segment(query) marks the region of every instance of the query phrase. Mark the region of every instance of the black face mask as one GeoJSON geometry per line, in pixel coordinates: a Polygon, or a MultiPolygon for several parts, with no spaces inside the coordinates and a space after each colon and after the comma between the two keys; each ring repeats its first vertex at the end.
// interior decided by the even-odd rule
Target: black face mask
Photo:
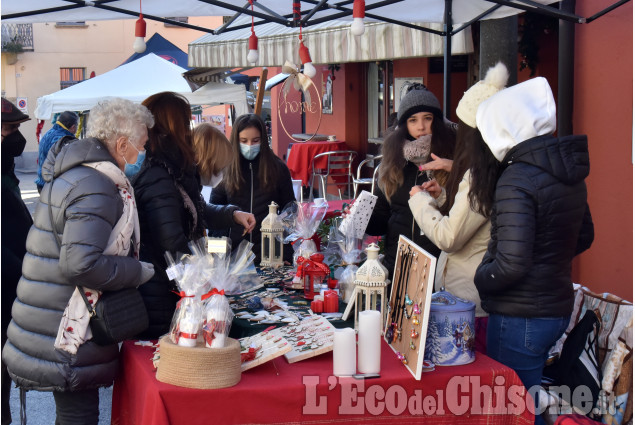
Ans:
{"type": "Polygon", "coordinates": [[[8,157],[13,158],[21,155],[24,150],[26,144],[26,140],[19,130],[10,134],[2,139],[1,146],[1,153],[2,157],[8,157]]]}

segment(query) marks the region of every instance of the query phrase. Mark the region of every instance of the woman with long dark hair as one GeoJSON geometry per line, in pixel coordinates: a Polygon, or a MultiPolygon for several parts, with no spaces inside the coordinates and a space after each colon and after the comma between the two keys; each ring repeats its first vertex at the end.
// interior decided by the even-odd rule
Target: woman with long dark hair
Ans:
{"type": "MultiPolygon", "coordinates": [[[[385,235],[384,264],[392,275],[395,261],[399,235],[402,234],[433,255],[438,256],[440,251],[421,231],[414,219],[408,204],[409,192],[413,185],[420,185],[429,180],[426,172],[419,169],[419,158],[427,157],[430,151],[443,158],[452,158],[454,150],[455,136],[453,126],[444,120],[438,99],[422,85],[418,84],[404,96],[399,106],[397,127],[388,133],[382,146],[382,160],[379,167],[379,178],[375,193],[378,199],[366,232],[371,235],[385,235]]],[[[447,170],[436,170],[433,177],[443,183],[447,177],[447,170]]]]}
{"type": "MultiPolygon", "coordinates": [[[[487,355],[513,369],[537,402],[543,369],[549,350],[567,328],[573,308],[572,261],[574,257],[590,247],[595,234],[588,205],[585,180],[590,170],[587,136],[575,135],[556,138],[552,135],[556,128],[556,105],[547,80],[541,76],[503,90],[481,103],[477,111],[476,122],[485,142],[501,166],[501,174],[496,185],[492,217],[492,239],[474,278],[485,311],[489,313],[487,332],[487,355]]],[[[535,424],[543,424],[544,420],[537,414],[535,424]]]]}
{"type": "MultiPolygon", "coordinates": [[[[212,190],[210,202],[217,205],[235,204],[243,210],[254,214],[256,221],[255,230],[249,234],[234,226],[223,232],[214,231],[214,235],[222,235],[231,237],[233,247],[237,246],[243,238],[254,244],[252,250],[256,257],[255,263],[260,263],[261,253],[261,236],[260,229],[262,221],[268,213],[268,206],[271,202],[275,202],[281,210],[286,204],[295,200],[290,173],[285,163],[276,156],[269,145],[266,126],[261,117],[255,114],[246,114],[237,118],[232,129],[230,140],[237,154],[227,168],[221,183],[212,190]]],[[[286,261],[292,261],[292,251],[290,246],[285,246],[284,257],[286,261]]]]}
{"type": "Polygon", "coordinates": [[[498,175],[499,165],[475,127],[477,107],[481,102],[504,87],[509,75],[505,66],[500,63],[488,71],[485,79],[472,86],[464,95],[457,107],[457,114],[459,118],[455,158],[444,190],[434,180],[412,188],[409,204],[415,219],[427,237],[442,250],[436,270],[435,289],[443,288],[454,295],[476,304],[475,349],[485,354],[486,345],[487,313],[483,310],[474,282],[474,273],[485,253],[490,236],[490,216],[494,200],[494,191],[498,175]]]}
{"type": "Polygon", "coordinates": [[[200,192],[201,188],[192,141],[192,133],[190,125],[191,109],[188,101],[181,95],[171,92],[163,92],[151,96],[142,102],[154,116],[155,125],[149,132],[149,139],[146,145],[147,156],[131,180],[134,187],[142,236],[140,258],[153,264],[157,273],[147,284],[139,288],[147,308],[150,321],[149,329],[139,338],[156,339],[168,332],[178,297],[172,291],[175,287],[166,274],[167,264],[163,254],[167,251],[174,256],[178,253],[189,253],[188,243],[204,237],[208,226],[222,228],[239,222],[249,231],[248,215],[232,205],[216,206],[206,204],[200,192]]]}

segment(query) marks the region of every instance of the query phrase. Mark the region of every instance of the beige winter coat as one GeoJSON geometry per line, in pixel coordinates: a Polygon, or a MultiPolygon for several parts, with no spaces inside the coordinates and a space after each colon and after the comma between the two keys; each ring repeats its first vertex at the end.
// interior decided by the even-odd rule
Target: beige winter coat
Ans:
{"type": "Polygon", "coordinates": [[[454,204],[446,217],[439,212],[439,206],[443,204],[445,196],[445,192],[436,200],[426,192],[419,192],[410,198],[409,205],[415,219],[424,234],[437,246],[443,251],[437,265],[435,283],[435,292],[444,286],[445,290],[461,298],[474,302],[476,306],[476,317],[484,317],[488,314],[482,309],[479,295],[474,283],[475,272],[486,251],[490,236],[490,220],[471,210],[468,195],[472,175],[467,171],[459,185],[454,204]]]}

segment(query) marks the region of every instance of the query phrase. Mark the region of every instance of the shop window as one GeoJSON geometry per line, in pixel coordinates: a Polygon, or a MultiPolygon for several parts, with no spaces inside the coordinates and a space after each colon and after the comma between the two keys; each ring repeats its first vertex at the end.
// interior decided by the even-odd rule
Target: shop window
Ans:
{"type": "Polygon", "coordinates": [[[368,64],[368,135],[369,139],[382,137],[387,127],[389,117],[394,111],[393,74],[393,66],[392,61],[383,61],[368,64]]]}
{"type": "Polygon", "coordinates": [[[85,68],[60,68],[60,85],[61,89],[69,87],[85,80],[85,68]]]}

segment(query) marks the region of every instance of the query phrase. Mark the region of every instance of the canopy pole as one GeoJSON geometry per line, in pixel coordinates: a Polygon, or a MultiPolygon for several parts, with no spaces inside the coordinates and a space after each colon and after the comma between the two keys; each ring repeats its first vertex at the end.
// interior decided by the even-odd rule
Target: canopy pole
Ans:
{"type": "MultiPolygon", "coordinates": [[[[565,136],[573,134],[572,114],[573,116],[574,59],[575,23],[564,21],[559,21],[558,69],[558,93],[557,116],[557,131],[559,137],[565,136]]],[[[576,0],[563,0],[560,5],[561,10],[570,13],[575,13],[576,0]]]]}
{"type": "Polygon", "coordinates": [[[451,48],[452,44],[452,0],[445,0],[444,25],[445,40],[444,47],[444,83],[443,106],[443,112],[445,117],[449,119],[451,107],[450,95],[451,91],[451,60],[452,52],[451,48]]]}
{"type": "Polygon", "coordinates": [[[256,101],[254,110],[254,114],[259,115],[261,114],[262,106],[267,79],[268,69],[264,66],[261,71],[256,98],[256,101]]]}

